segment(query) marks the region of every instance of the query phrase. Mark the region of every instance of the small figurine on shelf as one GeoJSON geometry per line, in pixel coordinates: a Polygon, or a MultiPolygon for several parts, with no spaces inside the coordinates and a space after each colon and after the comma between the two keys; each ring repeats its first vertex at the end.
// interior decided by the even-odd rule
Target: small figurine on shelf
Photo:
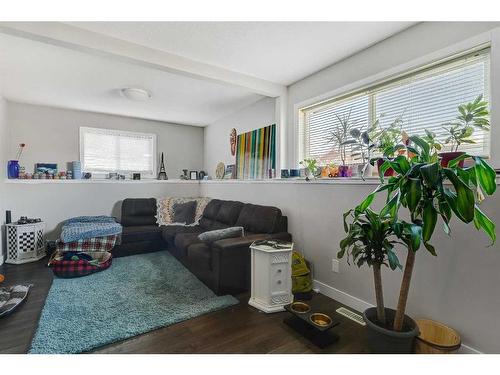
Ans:
{"type": "Polygon", "coordinates": [[[184,174],[180,175],[180,179],[183,180],[189,180],[188,171],[187,169],[183,169],[183,171],[182,169],[183,173],[184,174]]]}
{"type": "Polygon", "coordinates": [[[162,151],[161,156],[161,158],[160,167],[157,179],[160,180],[168,180],[168,177],[166,173],[164,162],[164,155],[162,151]]]}

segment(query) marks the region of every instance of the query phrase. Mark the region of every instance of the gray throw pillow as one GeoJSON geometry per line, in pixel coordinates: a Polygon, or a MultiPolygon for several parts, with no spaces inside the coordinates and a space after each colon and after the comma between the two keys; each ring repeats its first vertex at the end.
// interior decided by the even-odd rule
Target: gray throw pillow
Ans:
{"type": "Polygon", "coordinates": [[[212,242],[228,238],[236,238],[244,236],[244,227],[230,227],[222,229],[209,231],[202,233],[198,235],[198,239],[205,242],[212,242]]]}
{"type": "Polygon", "coordinates": [[[176,224],[181,224],[188,225],[193,223],[194,221],[196,210],[197,203],[195,200],[183,203],[177,203],[173,205],[173,209],[174,213],[173,222],[176,224]]]}

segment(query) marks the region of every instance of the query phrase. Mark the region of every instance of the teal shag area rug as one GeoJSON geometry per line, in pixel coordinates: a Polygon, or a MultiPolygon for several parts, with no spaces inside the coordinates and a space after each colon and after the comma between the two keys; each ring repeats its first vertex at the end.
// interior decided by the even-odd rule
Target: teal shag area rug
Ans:
{"type": "Polygon", "coordinates": [[[231,295],[217,296],[167,251],[117,258],[108,270],[80,278],[66,279],[55,278],[51,287],[42,312],[38,328],[31,345],[30,353],[54,354],[59,353],[79,353],[89,351],[100,346],[122,340],[226,307],[237,304],[238,300],[231,295]]]}

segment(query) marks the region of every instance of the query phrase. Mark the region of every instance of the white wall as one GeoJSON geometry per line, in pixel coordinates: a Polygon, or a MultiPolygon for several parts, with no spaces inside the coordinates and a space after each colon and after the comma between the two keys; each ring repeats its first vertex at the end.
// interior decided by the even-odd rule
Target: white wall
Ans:
{"type": "MultiPolygon", "coordinates": [[[[27,171],[32,171],[36,162],[51,162],[58,163],[60,169],[65,170],[68,162],[79,159],[79,126],[86,126],[144,132],[157,134],[158,152],[165,152],[167,173],[170,179],[178,179],[182,169],[199,170],[203,167],[203,128],[171,124],[145,120],[87,112],[46,107],[11,102],[7,102],[6,107],[0,106],[0,116],[5,108],[7,116],[5,125],[0,119],[0,130],[9,133],[7,137],[0,133],[3,150],[7,149],[9,155],[14,155],[19,143],[26,143],[26,148],[19,164],[26,166],[27,171]]],[[[151,182],[121,182],[43,183],[7,183],[3,180],[5,174],[6,155],[2,155],[2,178],[0,186],[3,203],[0,213],[3,220],[5,208],[12,210],[13,221],[22,216],[42,218],[47,224],[48,238],[52,239],[58,236],[58,224],[69,217],[81,215],[97,215],[101,214],[119,216],[120,201],[126,197],[199,196],[199,188],[197,183],[151,182]]]]}
{"type": "Polygon", "coordinates": [[[226,165],[231,164],[235,164],[235,156],[231,156],[230,147],[230,132],[232,128],[236,129],[238,134],[267,126],[275,123],[275,98],[263,98],[250,106],[219,120],[205,128],[204,165],[204,170],[210,175],[214,175],[216,166],[220,161],[226,165]]]}
{"type": "Polygon", "coordinates": [[[40,217],[46,224],[48,239],[57,239],[60,233],[60,223],[71,217],[83,215],[108,215],[120,217],[121,201],[126,198],[158,198],[171,196],[198,197],[200,192],[198,182],[169,181],[165,182],[140,182],[130,181],[122,182],[116,181],[114,182],[106,182],[22,183],[7,183],[5,191],[8,199],[4,208],[12,210],[13,220],[17,220],[19,216],[40,217]]]}
{"type": "MultiPolygon", "coordinates": [[[[500,326],[496,324],[500,301],[496,287],[500,281],[500,245],[485,249],[488,242],[485,236],[459,223],[454,229],[451,239],[439,233],[434,242],[440,256],[433,258],[423,250],[418,257],[407,311],[414,317],[430,317],[448,324],[460,331],[464,342],[472,347],[485,352],[500,352],[500,326]]],[[[254,203],[278,206],[289,218],[289,229],[297,245],[314,264],[316,279],[341,296],[373,303],[372,275],[369,270],[350,267],[342,262],[339,274],[332,273],[332,260],[338,250],[338,243],[343,236],[342,213],[357,203],[375,187],[369,184],[315,184],[236,182],[202,182],[201,194],[217,198],[241,200],[254,203]]],[[[417,25],[374,46],[327,68],[288,87],[287,163],[289,168],[296,166],[295,145],[297,141],[295,128],[296,112],[298,106],[315,98],[323,97],[348,87],[355,89],[356,84],[364,82],[400,67],[432,55],[439,55],[443,49],[452,49],[464,41],[499,27],[500,23],[451,23],[431,22],[417,25]]],[[[384,272],[384,283],[388,305],[395,305],[401,272],[384,272]]],[[[492,46],[492,98],[500,97],[500,78],[497,73],[500,56],[498,34],[492,46]]],[[[496,222],[500,222],[500,196],[487,201],[484,208],[496,222]]],[[[498,122],[500,112],[496,103],[492,101],[492,123],[498,122]]],[[[206,154],[211,153],[211,143],[205,142],[206,154]]],[[[250,114],[246,116],[259,117],[260,113],[250,114]]]]}
{"type": "Polygon", "coordinates": [[[58,163],[59,170],[66,170],[68,161],[79,160],[79,127],[84,126],[151,133],[157,134],[157,152],[164,152],[167,174],[171,178],[178,178],[183,169],[194,170],[200,170],[203,165],[203,137],[204,129],[199,127],[171,124],[147,120],[72,110],[61,109],[10,102],[8,102],[7,120],[10,131],[10,154],[15,154],[19,143],[26,143],[27,146],[23,154],[20,164],[26,166],[27,172],[32,172],[36,162],[49,162],[58,163]]]}
{"type": "Polygon", "coordinates": [[[3,223],[4,225],[5,212],[6,194],[4,180],[3,180],[7,174],[6,169],[6,165],[8,157],[7,153],[8,147],[8,134],[6,116],[6,103],[4,99],[0,96],[0,177],[0,245],[0,265],[2,264],[4,259],[3,255],[4,251],[4,232],[3,223]]]}
{"type": "MultiPolygon", "coordinates": [[[[296,167],[298,155],[294,152],[298,141],[296,128],[296,106],[305,101],[350,86],[350,90],[356,89],[355,84],[371,77],[420,58],[500,26],[499,22],[425,22],[410,28],[371,47],[323,70],[293,84],[288,89],[288,109],[287,150],[286,155],[289,168],[296,167]]],[[[492,63],[492,77],[496,77],[495,69],[492,63]]],[[[496,88],[492,88],[492,95],[496,88]]],[[[341,95],[338,91],[335,95],[341,95]]]]}
{"type": "MultiPolygon", "coordinates": [[[[476,231],[474,227],[454,222],[452,228],[452,237],[445,236],[438,227],[433,242],[439,255],[435,258],[421,248],[418,254],[408,304],[408,314],[415,318],[425,317],[444,322],[459,331],[465,344],[487,353],[500,353],[500,326],[497,322],[500,303],[498,288],[500,281],[500,242],[490,248],[487,236],[476,231]]],[[[323,184],[313,183],[229,181],[225,182],[210,181],[201,183],[201,195],[214,198],[240,200],[260,204],[277,206],[288,216],[289,230],[292,234],[296,249],[303,251],[306,257],[313,262],[315,279],[340,291],[334,297],[339,300],[346,297],[342,292],[374,305],[373,278],[371,270],[347,265],[345,260],[341,260],[339,273],[332,272],[332,261],[339,249],[339,242],[344,236],[341,214],[351,208],[377,186],[369,183],[350,184],[338,183],[323,184]]],[[[396,306],[402,272],[384,269],[383,278],[386,304],[390,307],[396,306]]],[[[500,223],[500,196],[486,201],[482,208],[495,222],[500,223]]],[[[400,262],[404,265],[405,251],[399,251],[400,262]]]]}

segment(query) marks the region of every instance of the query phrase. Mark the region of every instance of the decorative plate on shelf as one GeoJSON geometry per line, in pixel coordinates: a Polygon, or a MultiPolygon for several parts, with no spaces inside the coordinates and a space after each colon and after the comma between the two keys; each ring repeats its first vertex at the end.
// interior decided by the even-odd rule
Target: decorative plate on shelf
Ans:
{"type": "Polygon", "coordinates": [[[217,165],[215,173],[216,178],[219,179],[223,179],[224,177],[225,171],[225,167],[224,163],[220,162],[217,165]]]}

